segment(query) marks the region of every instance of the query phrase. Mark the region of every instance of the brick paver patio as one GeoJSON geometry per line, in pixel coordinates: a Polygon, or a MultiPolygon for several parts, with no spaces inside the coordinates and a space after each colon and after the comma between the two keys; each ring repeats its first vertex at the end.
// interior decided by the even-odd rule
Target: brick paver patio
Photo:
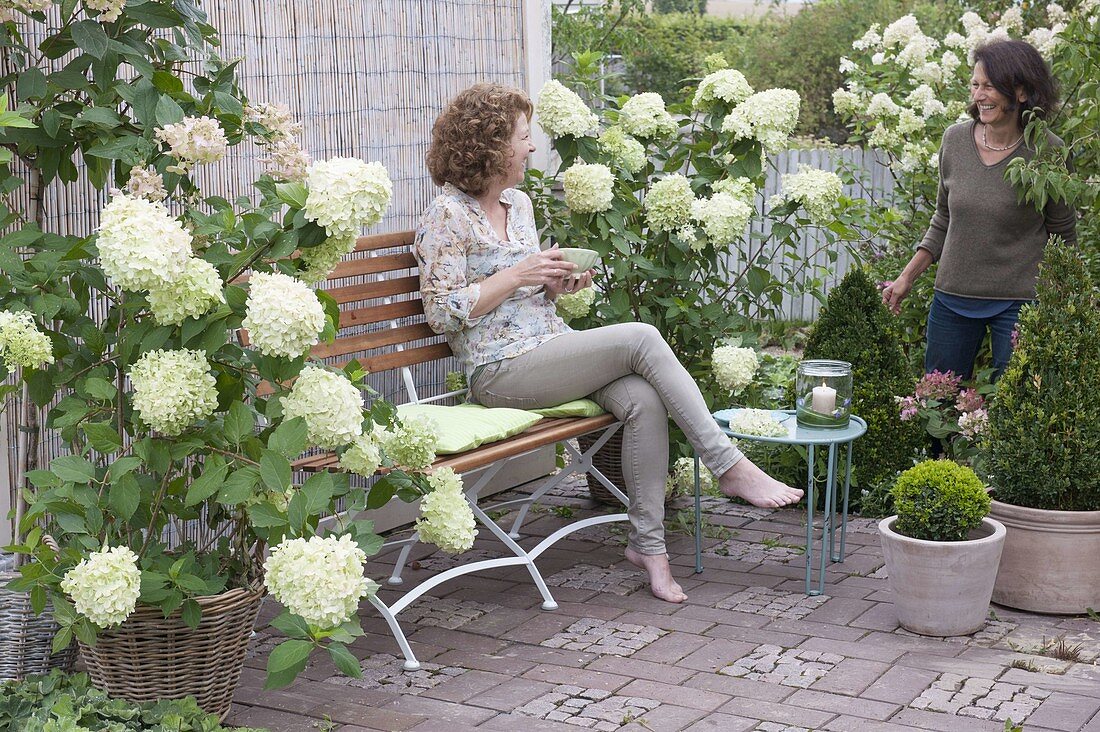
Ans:
{"type": "MultiPolygon", "coordinates": [[[[772,732],[821,730],[871,732],[1002,732],[1009,718],[1029,732],[1100,732],[1100,622],[1091,619],[1036,616],[994,606],[984,629],[973,636],[942,639],[917,636],[897,628],[873,521],[853,518],[847,560],[829,570],[826,597],[803,596],[803,510],[761,511],[710,499],[704,574],[694,575],[691,537],[669,534],[669,551],[689,602],[679,606],[651,598],[640,574],[622,558],[623,531],[601,526],[560,542],[538,561],[561,609],[543,613],[540,596],[521,567],[501,569],[444,584],[400,616],[423,669],[404,673],[396,645],[379,616],[365,603],[361,611],[367,635],[351,647],[362,662],[363,680],[340,677],[328,659],[318,657],[289,689],[262,692],[266,655],[277,640],[270,628],[258,631],[228,723],[286,732],[401,730],[456,732],[468,729],[531,732],[586,729],[661,732],[681,729],[772,732]]],[[[550,500],[560,508],[532,516],[526,543],[563,525],[562,513],[580,516],[602,510],[573,485],[550,500]]],[[[449,559],[422,550],[406,572],[412,582],[453,565],[449,559]]],[[[480,558],[500,555],[484,530],[473,552],[480,558]]],[[[380,562],[371,565],[371,577],[387,577],[389,567],[380,562]]],[[[261,614],[264,623],[278,611],[269,599],[261,614]]],[[[386,597],[401,592],[384,586],[386,597]]]]}

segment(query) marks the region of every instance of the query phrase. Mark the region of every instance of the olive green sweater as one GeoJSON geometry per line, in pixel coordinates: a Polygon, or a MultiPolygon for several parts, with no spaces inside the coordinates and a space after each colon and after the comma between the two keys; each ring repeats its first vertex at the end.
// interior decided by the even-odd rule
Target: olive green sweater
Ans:
{"type": "MultiPolygon", "coordinates": [[[[1041,213],[1030,203],[1019,203],[1015,189],[1004,178],[1006,166],[1016,157],[1032,158],[1033,151],[1022,145],[1005,159],[993,165],[984,165],[973,137],[974,120],[951,126],[945,131],[939,154],[940,179],[936,209],[927,232],[918,247],[928,250],[939,264],[934,288],[948,294],[977,298],[1027,300],[1034,298],[1039,264],[1049,235],[1057,234],[1069,243],[1076,243],[1075,211],[1063,202],[1049,201],[1041,213]]],[[[1051,134],[1050,143],[1059,147],[1063,142],[1051,134]]]]}

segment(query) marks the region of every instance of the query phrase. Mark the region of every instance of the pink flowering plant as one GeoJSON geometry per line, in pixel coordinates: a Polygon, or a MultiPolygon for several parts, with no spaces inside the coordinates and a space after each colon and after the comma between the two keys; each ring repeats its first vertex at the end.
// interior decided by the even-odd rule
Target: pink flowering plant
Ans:
{"type": "Polygon", "coordinates": [[[988,421],[987,401],[996,387],[987,381],[993,372],[989,370],[980,373],[975,386],[964,386],[961,378],[950,371],[943,373],[936,371],[926,374],[918,380],[912,394],[895,397],[899,410],[898,417],[901,421],[918,421],[929,436],[940,441],[948,458],[968,464],[975,459],[979,443],[985,434],[988,421]]]}

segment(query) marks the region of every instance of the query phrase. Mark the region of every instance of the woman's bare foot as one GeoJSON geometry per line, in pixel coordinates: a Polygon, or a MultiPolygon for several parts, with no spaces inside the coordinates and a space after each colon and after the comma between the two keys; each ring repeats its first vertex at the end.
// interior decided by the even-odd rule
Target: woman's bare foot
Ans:
{"type": "Polygon", "coordinates": [[[637,567],[646,571],[648,575],[652,594],[659,599],[669,602],[678,603],[685,601],[687,597],[682,588],[673,578],[667,554],[644,555],[627,546],[625,553],[626,559],[637,567]]]}
{"type": "Polygon", "coordinates": [[[745,456],[720,477],[719,484],[722,493],[729,497],[739,497],[758,507],[774,508],[797,503],[803,497],[803,491],[786,485],[768,475],[745,456]]]}

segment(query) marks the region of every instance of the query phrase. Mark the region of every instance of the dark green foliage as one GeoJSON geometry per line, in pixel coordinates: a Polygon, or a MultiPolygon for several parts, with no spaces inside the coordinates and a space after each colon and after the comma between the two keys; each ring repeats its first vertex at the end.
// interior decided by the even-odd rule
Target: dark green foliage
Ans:
{"type": "MultiPolygon", "coordinates": [[[[0,683],[0,730],[12,732],[39,732],[75,730],[108,730],[115,732],[230,732],[219,724],[217,716],[204,713],[191,697],[180,700],[167,700],[137,704],[122,700],[109,698],[106,694],[92,686],[86,674],[65,675],[57,670],[48,675],[31,676],[23,681],[0,683]]],[[[249,732],[242,728],[235,732],[249,732]]]]}
{"type": "Polygon", "coordinates": [[[652,5],[653,12],[658,13],[693,13],[699,15],[706,13],[707,0],[653,0],[652,5]]]}
{"type": "Polygon", "coordinates": [[[892,317],[882,304],[878,291],[865,272],[854,267],[831,292],[810,335],[805,352],[806,359],[837,359],[851,362],[853,371],[853,412],[868,423],[868,432],[855,443],[853,477],[860,488],[873,496],[883,494],[886,484],[899,471],[909,467],[921,441],[921,427],[913,421],[901,422],[893,396],[907,394],[912,388],[912,381],[893,328],[892,317]]]}
{"type": "Polygon", "coordinates": [[[1057,510],[1100,510],[1100,300],[1095,282],[1090,280],[1077,248],[1053,239],[1047,246],[1037,286],[1037,304],[1021,310],[1017,348],[1001,380],[991,408],[987,447],[990,475],[997,500],[1026,507],[1057,510]]]}
{"type": "Polygon", "coordinates": [[[911,538],[934,541],[965,541],[970,531],[980,526],[990,507],[990,499],[983,483],[972,469],[948,460],[927,460],[905,471],[898,478],[892,490],[898,519],[894,527],[897,532],[911,538]]]}

